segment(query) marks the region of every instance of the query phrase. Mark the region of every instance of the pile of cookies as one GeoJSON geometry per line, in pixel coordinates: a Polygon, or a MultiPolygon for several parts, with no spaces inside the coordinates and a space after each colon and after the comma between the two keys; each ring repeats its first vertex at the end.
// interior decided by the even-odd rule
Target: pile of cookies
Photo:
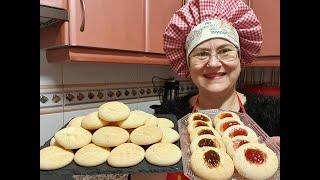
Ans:
{"type": "Polygon", "coordinates": [[[174,144],[180,137],[178,132],[173,129],[174,125],[173,122],[165,118],[158,118],[151,114],[138,110],[130,111],[129,107],[123,103],[116,101],[112,101],[104,104],[99,107],[98,111],[89,114],[85,116],[76,117],[69,122],[66,128],[59,130],[50,141],[50,146],[40,150],[40,170],[54,170],[64,167],[73,161],[80,166],[91,167],[99,165],[107,162],[109,166],[116,167],[128,167],[136,165],[141,162],[144,158],[151,164],[161,166],[170,166],[176,164],[181,158],[182,153],[179,147],[174,144]],[[146,151],[143,147],[147,147],[146,151]]]}
{"type": "Polygon", "coordinates": [[[232,112],[224,111],[216,114],[216,116],[212,119],[206,114],[197,112],[191,114],[188,118],[188,123],[187,130],[190,137],[190,149],[191,153],[190,162],[191,169],[194,173],[196,175],[202,179],[230,179],[234,174],[235,169],[241,176],[250,179],[268,179],[274,175],[278,168],[278,156],[269,148],[266,145],[258,143],[258,136],[252,129],[244,125],[237,114],[232,112]]]}

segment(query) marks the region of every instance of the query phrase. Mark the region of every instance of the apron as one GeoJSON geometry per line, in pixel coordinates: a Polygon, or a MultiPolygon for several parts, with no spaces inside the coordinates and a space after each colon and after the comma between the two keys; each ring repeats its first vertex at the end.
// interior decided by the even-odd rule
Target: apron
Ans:
{"type": "MultiPolygon", "coordinates": [[[[188,180],[190,179],[186,177],[183,172],[177,172],[173,173],[168,173],[167,176],[167,180],[188,180]]],[[[192,107],[192,113],[197,112],[199,109],[199,97],[197,94],[196,101],[192,107]]],[[[241,109],[242,113],[246,114],[246,111],[244,107],[242,102],[241,102],[240,98],[237,93],[237,99],[240,106],[240,111],[241,109]]]]}

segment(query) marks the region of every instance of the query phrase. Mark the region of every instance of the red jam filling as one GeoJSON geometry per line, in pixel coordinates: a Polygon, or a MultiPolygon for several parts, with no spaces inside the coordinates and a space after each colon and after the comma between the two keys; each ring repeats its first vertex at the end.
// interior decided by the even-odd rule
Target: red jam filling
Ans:
{"type": "Polygon", "coordinates": [[[201,139],[198,143],[198,146],[201,147],[207,146],[212,147],[216,147],[214,141],[210,140],[212,139],[203,138],[205,139],[201,139]]]}
{"type": "Polygon", "coordinates": [[[203,122],[200,121],[196,123],[195,127],[204,126],[208,126],[208,124],[204,122],[203,122]]]}
{"type": "Polygon", "coordinates": [[[196,115],[195,117],[194,115],[194,120],[199,120],[208,122],[209,121],[210,121],[208,118],[202,115],[196,115]]]}
{"type": "Polygon", "coordinates": [[[210,130],[202,130],[198,132],[198,135],[210,134],[213,135],[215,134],[210,130]]]}
{"type": "Polygon", "coordinates": [[[229,121],[231,122],[227,122],[222,125],[221,129],[223,132],[228,128],[234,125],[239,125],[239,122],[235,121],[229,121]]]}
{"type": "Polygon", "coordinates": [[[266,159],[266,154],[261,151],[257,149],[254,149],[250,148],[245,150],[245,156],[247,160],[251,163],[258,164],[262,164],[266,159]]]}
{"type": "Polygon", "coordinates": [[[220,161],[220,157],[218,153],[212,150],[210,150],[205,153],[204,154],[204,159],[206,164],[209,168],[213,168],[218,166],[220,161]]]}
{"type": "Polygon", "coordinates": [[[232,114],[228,113],[223,113],[225,114],[221,114],[220,117],[219,115],[220,119],[223,119],[227,117],[232,117],[232,114]]]}
{"type": "Polygon", "coordinates": [[[233,148],[236,149],[240,147],[242,145],[248,143],[248,141],[244,140],[238,140],[233,143],[233,148]]]}
{"type": "Polygon", "coordinates": [[[246,130],[244,129],[243,129],[237,128],[239,129],[234,129],[231,133],[230,131],[229,137],[232,138],[236,136],[247,136],[248,134],[246,130]]]}

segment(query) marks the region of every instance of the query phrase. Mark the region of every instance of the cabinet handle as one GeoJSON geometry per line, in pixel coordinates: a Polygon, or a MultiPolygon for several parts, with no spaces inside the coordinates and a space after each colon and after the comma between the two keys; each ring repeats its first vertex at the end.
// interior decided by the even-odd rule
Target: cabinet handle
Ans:
{"type": "Polygon", "coordinates": [[[82,22],[80,27],[80,31],[83,32],[85,27],[85,5],[84,0],[80,0],[81,4],[82,16],[82,22]]]}
{"type": "Polygon", "coordinates": [[[182,6],[185,5],[185,0],[182,0],[182,6]]]}
{"type": "Polygon", "coordinates": [[[248,0],[248,5],[251,9],[251,0],[248,0]]]}

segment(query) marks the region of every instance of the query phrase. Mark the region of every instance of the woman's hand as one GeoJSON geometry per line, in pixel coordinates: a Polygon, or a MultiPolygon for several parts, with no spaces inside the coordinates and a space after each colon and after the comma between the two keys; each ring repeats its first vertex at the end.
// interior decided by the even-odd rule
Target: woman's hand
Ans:
{"type": "Polygon", "coordinates": [[[276,144],[280,146],[280,136],[275,136],[271,137],[276,143],[276,144]]]}

